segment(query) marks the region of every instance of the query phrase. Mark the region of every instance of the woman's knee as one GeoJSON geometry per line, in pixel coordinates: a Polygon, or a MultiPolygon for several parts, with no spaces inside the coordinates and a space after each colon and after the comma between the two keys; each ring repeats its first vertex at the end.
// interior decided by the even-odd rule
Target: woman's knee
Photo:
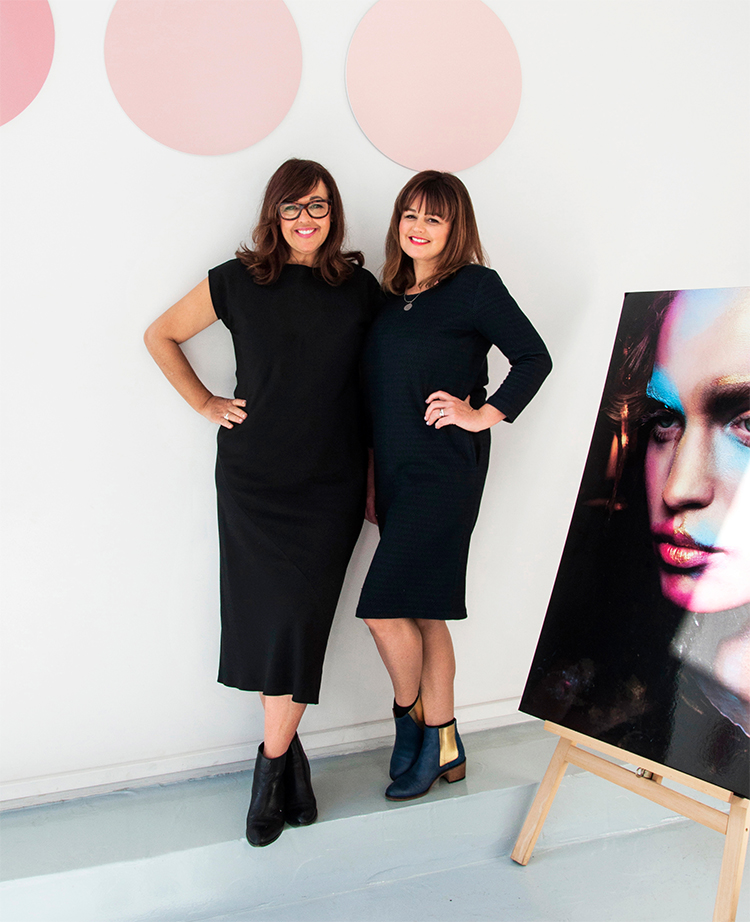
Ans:
{"type": "Polygon", "coordinates": [[[414,623],[413,619],[397,618],[375,618],[371,619],[365,618],[364,621],[374,638],[380,638],[385,639],[402,636],[406,633],[412,632],[414,623]]]}
{"type": "Polygon", "coordinates": [[[423,636],[442,637],[451,635],[447,624],[444,620],[424,619],[415,619],[416,624],[423,636]]]}
{"type": "Polygon", "coordinates": [[[390,632],[389,621],[385,619],[365,618],[364,622],[370,631],[375,636],[379,636],[384,635],[390,632]]]}

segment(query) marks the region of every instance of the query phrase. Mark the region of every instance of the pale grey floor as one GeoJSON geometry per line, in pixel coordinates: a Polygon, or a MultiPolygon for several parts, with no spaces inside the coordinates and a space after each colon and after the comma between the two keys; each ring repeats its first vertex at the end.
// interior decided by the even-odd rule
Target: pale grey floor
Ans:
{"type": "MultiPolygon", "coordinates": [[[[244,840],[244,821],[251,780],[250,772],[121,792],[10,812],[0,816],[0,922],[351,922],[464,922],[468,920],[564,922],[698,922],[711,920],[724,837],[586,773],[568,770],[529,866],[521,868],[508,855],[556,741],[535,722],[470,734],[465,739],[470,767],[465,782],[438,785],[426,798],[406,804],[389,804],[383,798],[389,750],[313,760],[313,777],[320,808],[320,822],[306,829],[287,829],[272,847],[252,850],[244,840]]],[[[737,919],[750,920],[750,900],[746,881],[737,919]]]]}
{"type": "MultiPolygon", "coordinates": [[[[205,918],[204,922],[403,922],[468,922],[473,919],[512,922],[710,922],[713,913],[714,881],[718,875],[716,833],[686,821],[667,829],[654,829],[619,837],[570,845],[536,855],[525,869],[507,859],[494,859],[398,881],[381,881],[357,890],[275,907],[205,918]]],[[[750,903],[745,897],[740,906],[739,921],[750,919],[750,903]]]]}
{"type": "MultiPolygon", "coordinates": [[[[0,813],[0,881],[83,868],[98,864],[146,858],[242,838],[252,780],[252,770],[181,783],[157,785],[0,813]]],[[[556,741],[534,721],[470,735],[470,766],[466,781],[455,785],[439,784],[429,795],[431,802],[530,783],[542,776],[556,741]]],[[[321,822],[403,809],[403,805],[388,802],[382,797],[386,784],[390,750],[384,749],[312,760],[312,772],[321,822]]]]}

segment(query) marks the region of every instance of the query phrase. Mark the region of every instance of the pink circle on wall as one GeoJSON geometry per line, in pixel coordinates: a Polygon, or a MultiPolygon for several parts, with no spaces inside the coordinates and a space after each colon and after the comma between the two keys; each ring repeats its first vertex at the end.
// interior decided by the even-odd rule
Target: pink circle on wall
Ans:
{"type": "Polygon", "coordinates": [[[110,84],[123,110],[146,134],[167,146],[187,153],[210,155],[230,153],[247,148],[269,134],[282,121],[294,101],[300,81],[302,65],[300,39],[294,22],[283,0],[118,0],[111,14],[105,37],[105,61],[110,84]]]}
{"type": "Polygon", "coordinates": [[[55,38],[52,14],[47,0],[0,0],[0,125],[12,120],[29,105],[38,94],[46,79],[52,62],[55,38]]]}
{"type": "Polygon", "coordinates": [[[521,94],[521,68],[515,47],[502,21],[479,0],[379,0],[362,19],[352,40],[347,59],[347,89],[353,113],[365,135],[386,156],[409,169],[463,170],[485,159],[505,139],[517,115],[521,94]]]}

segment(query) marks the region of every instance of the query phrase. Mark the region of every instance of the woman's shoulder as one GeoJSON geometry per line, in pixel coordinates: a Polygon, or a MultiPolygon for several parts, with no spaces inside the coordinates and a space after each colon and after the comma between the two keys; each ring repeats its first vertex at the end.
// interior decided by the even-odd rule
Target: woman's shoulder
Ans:
{"type": "Polygon", "coordinates": [[[252,281],[252,277],[247,269],[239,259],[235,257],[209,270],[209,276],[221,277],[226,279],[245,278],[252,281]]]}
{"type": "Polygon", "coordinates": [[[208,277],[211,289],[221,289],[229,296],[245,298],[250,297],[255,297],[258,291],[265,286],[259,285],[246,265],[238,257],[227,261],[209,270],[208,277]]]}
{"type": "Polygon", "coordinates": [[[491,283],[499,279],[498,273],[493,269],[487,266],[471,263],[460,268],[454,276],[456,280],[469,285],[478,285],[482,283],[491,283]]]}
{"type": "Polygon", "coordinates": [[[459,269],[443,283],[449,291],[452,297],[471,299],[479,292],[490,291],[504,286],[496,270],[477,264],[467,264],[459,269]]]}

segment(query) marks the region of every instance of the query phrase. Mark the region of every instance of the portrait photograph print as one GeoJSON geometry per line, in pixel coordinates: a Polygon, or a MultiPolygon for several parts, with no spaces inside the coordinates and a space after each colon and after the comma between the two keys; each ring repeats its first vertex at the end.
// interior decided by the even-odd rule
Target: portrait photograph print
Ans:
{"type": "Polygon", "coordinates": [[[521,704],[521,710],[747,797],[750,791],[750,287],[634,293],[626,295],[597,420],[558,573],[521,704]]]}

